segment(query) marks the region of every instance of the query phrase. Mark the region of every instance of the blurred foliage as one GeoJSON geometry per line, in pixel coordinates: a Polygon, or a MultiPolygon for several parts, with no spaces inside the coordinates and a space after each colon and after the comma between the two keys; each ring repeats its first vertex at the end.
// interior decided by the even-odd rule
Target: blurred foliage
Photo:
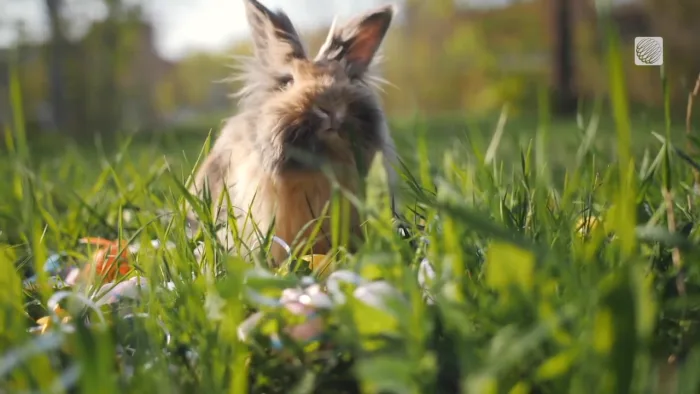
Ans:
{"type": "MultiPolygon", "coordinates": [[[[407,0],[402,3],[400,18],[386,39],[381,74],[390,84],[385,89],[386,109],[392,115],[399,116],[419,111],[427,115],[445,113],[482,114],[500,110],[504,103],[509,103],[512,113],[533,108],[537,91],[552,84],[552,61],[553,14],[549,0],[514,1],[506,7],[470,8],[450,0],[421,1],[407,0]]],[[[238,86],[226,82],[234,56],[251,54],[248,40],[240,40],[221,53],[192,53],[176,61],[167,60],[158,55],[153,40],[154,28],[140,8],[118,0],[83,0],[108,3],[110,11],[105,19],[92,24],[84,36],[66,43],[62,57],[64,110],[69,120],[65,126],[80,135],[131,128],[149,128],[185,123],[202,116],[231,112],[236,105],[228,97],[238,86]]],[[[666,67],[672,104],[684,104],[700,69],[700,29],[694,19],[700,5],[694,0],[680,0],[670,3],[659,0],[641,0],[614,7],[610,13],[622,38],[623,64],[627,92],[633,105],[659,108],[661,93],[657,80],[658,68],[634,66],[632,45],[636,36],[664,36],[666,67]]],[[[601,8],[596,9],[591,0],[570,0],[573,11],[575,91],[583,98],[606,97],[608,84],[602,46],[601,8]]],[[[30,130],[51,123],[46,114],[50,103],[49,45],[19,40],[16,53],[21,67],[20,76],[30,130]]],[[[303,32],[313,52],[325,38],[327,27],[303,32]]],[[[9,123],[9,110],[3,104],[7,85],[0,79],[0,124],[9,123]]],[[[4,73],[2,65],[12,58],[8,51],[0,60],[0,72],[4,73]]],[[[64,18],[64,31],[78,21],[64,18]]]]}

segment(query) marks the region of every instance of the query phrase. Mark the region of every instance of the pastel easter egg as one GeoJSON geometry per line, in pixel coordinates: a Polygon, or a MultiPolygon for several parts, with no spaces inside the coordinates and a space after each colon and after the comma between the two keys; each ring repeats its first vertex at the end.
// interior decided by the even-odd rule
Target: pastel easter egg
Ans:
{"type": "MultiPolygon", "coordinates": [[[[129,252],[126,246],[126,241],[119,242],[100,238],[85,238],[82,240],[86,243],[101,246],[93,255],[92,260],[96,274],[103,277],[105,281],[109,282],[113,281],[119,276],[123,276],[130,272],[131,268],[128,262],[129,252]]],[[[89,273],[92,267],[88,266],[85,273],[89,273]]]]}

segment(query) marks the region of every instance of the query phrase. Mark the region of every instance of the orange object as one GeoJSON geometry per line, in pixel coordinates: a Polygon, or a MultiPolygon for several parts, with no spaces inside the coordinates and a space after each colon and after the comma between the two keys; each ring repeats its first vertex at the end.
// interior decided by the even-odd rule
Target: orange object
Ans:
{"type": "MultiPolygon", "coordinates": [[[[95,270],[96,274],[104,277],[105,281],[110,282],[114,281],[118,275],[121,276],[126,275],[131,269],[128,262],[129,252],[126,246],[126,241],[114,241],[101,238],[90,237],[83,238],[79,241],[89,244],[102,246],[93,255],[92,262],[95,266],[95,270]]],[[[89,274],[92,268],[89,265],[84,268],[83,274],[89,274]]]]}
{"type": "Polygon", "coordinates": [[[57,316],[64,318],[65,317],[69,316],[68,312],[66,311],[57,304],[53,309],[57,316]]]}

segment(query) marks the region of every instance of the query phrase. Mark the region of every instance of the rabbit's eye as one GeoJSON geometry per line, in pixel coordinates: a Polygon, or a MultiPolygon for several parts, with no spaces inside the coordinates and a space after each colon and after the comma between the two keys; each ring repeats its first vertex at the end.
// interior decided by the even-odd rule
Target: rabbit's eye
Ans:
{"type": "Polygon", "coordinates": [[[294,78],[290,75],[286,75],[278,78],[278,84],[281,89],[285,89],[291,86],[294,82],[294,78]]]}

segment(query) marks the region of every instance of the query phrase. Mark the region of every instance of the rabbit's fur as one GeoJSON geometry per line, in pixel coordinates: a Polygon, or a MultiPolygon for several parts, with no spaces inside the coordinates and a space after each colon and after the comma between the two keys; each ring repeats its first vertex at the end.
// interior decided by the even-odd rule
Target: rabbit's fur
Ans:
{"type": "MultiPolygon", "coordinates": [[[[195,177],[191,192],[200,195],[207,184],[213,202],[218,202],[223,189],[227,189],[234,212],[227,212],[225,200],[214,216],[223,224],[229,216],[234,216],[242,242],[249,246],[274,226],[272,233],[291,243],[303,229],[308,236],[331,197],[332,183],[324,169],[330,168],[333,176],[341,186],[351,192],[358,191],[358,182],[365,176],[377,152],[382,152],[389,181],[392,186],[396,178],[393,168],[395,157],[394,145],[369,70],[394,14],[394,6],[381,7],[354,18],[342,26],[333,23],[327,39],[315,59],[307,58],[306,51],[293,25],[284,12],[269,10],[256,0],[243,0],[252,34],[255,56],[241,62],[241,71],[237,77],[244,83],[239,93],[239,113],[229,119],[195,177]]],[[[314,242],[313,253],[327,253],[330,248],[329,220],[324,220],[322,232],[314,242]]],[[[353,235],[360,236],[358,213],[352,207],[349,224],[353,235]]],[[[231,229],[223,229],[219,234],[220,241],[232,246],[231,229]]],[[[272,254],[277,264],[286,257],[285,251],[273,245],[272,254]]]]}

